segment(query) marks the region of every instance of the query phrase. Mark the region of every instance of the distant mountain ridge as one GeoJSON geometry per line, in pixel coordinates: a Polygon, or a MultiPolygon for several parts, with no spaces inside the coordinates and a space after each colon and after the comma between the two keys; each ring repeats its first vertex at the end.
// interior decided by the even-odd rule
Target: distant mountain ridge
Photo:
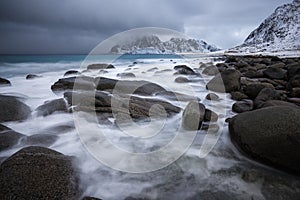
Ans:
{"type": "Polygon", "coordinates": [[[277,8],[273,14],[272,14],[260,24],[260,26],[252,32],[250,34],[246,39],[243,44],[232,49],[231,50],[250,52],[265,51],[276,52],[274,51],[295,50],[300,50],[300,0],[295,0],[291,3],[287,4],[281,6],[277,8]]]}
{"type": "Polygon", "coordinates": [[[211,52],[221,50],[213,45],[211,45],[202,40],[191,39],[177,38],[172,38],[167,41],[161,41],[159,37],[154,35],[149,36],[144,36],[133,41],[122,45],[116,45],[111,48],[110,53],[117,54],[162,54],[185,53],[196,53],[211,52]]]}

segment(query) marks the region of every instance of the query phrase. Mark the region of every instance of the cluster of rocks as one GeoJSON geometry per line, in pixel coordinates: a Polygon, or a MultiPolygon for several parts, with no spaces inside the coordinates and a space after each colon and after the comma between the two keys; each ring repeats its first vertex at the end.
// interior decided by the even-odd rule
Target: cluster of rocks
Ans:
{"type": "MultiPolygon", "coordinates": [[[[80,199],[82,192],[79,185],[79,176],[77,170],[73,165],[74,158],[64,155],[47,147],[51,145],[58,139],[57,135],[46,132],[46,133],[35,134],[27,136],[12,129],[0,123],[0,152],[26,146],[9,157],[0,157],[0,199],[32,199],[80,199]]],[[[25,120],[32,114],[30,108],[19,98],[12,96],[0,95],[0,122],[4,122],[25,120]]],[[[60,98],[46,103],[38,107],[36,110],[39,115],[45,116],[51,114],[55,111],[60,111],[66,109],[66,102],[60,98]]],[[[57,127],[62,132],[67,127],[57,127]]],[[[82,199],[91,199],[91,197],[86,197],[82,199]]]]}
{"type": "Polygon", "coordinates": [[[247,56],[228,56],[224,63],[220,63],[207,69],[205,73],[210,75],[215,70],[219,72],[207,85],[207,89],[217,92],[223,92],[230,93],[232,98],[237,101],[232,105],[232,110],[237,113],[241,113],[228,120],[229,124],[229,129],[232,141],[241,151],[252,158],[267,164],[290,171],[300,173],[300,157],[298,152],[300,151],[300,124],[299,120],[300,116],[300,58],[287,58],[281,59],[277,57],[247,56]]]}
{"type": "Polygon", "coordinates": [[[72,110],[90,112],[94,112],[107,122],[107,118],[112,117],[113,112],[121,119],[125,119],[129,117],[133,119],[147,119],[150,114],[150,108],[152,113],[159,116],[165,111],[168,116],[181,112],[180,108],[158,97],[162,96],[168,99],[174,100],[178,97],[185,99],[191,99],[193,98],[186,95],[171,92],[160,86],[154,83],[146,81],[130,80],[120,80],[101,77],[95,78],[81,75],[79,76],[74,76],[60,79],[51,86],[52,91],[56,93],[64,92],[64,97],[67,101],[69,106],[72,110]]]}

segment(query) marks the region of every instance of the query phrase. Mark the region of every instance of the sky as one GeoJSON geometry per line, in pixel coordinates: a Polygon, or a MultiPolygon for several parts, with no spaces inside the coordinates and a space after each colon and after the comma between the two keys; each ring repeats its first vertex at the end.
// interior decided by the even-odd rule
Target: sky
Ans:
{"type": "Polygon", "coordinates": [[[293,0],[71,0],[0,0],[0,54],[88,54],[93,48],[104,40],[118,33],[135,28],[152,27],[166,28],[181,32],[190,37],[198,39],[202,39],[211,44],[214,44],[221,48],[226,49],[241,44],[252,31],[279,6],[286,3],[290,3],[293,0]]]}

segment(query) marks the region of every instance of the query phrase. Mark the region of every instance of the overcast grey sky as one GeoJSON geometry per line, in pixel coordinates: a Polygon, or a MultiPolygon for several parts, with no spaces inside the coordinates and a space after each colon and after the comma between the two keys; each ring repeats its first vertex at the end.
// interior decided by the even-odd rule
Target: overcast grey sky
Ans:
{"type": "Polygon", "coordinates": [[[291,2],[293,0],[71,0],[0,0],[0,53],[3,54],[25,53],[32,54],[40,53],[47,54],[47,53],[56,54],[88,53],[101,41],[119,32],[134,28],[145,27],[157,27],[168,28],[176,30],[198,39],[203,39],[222,48],[228,48],[242,43],[249,33],[253,30],[280,5],[291,2]]]}

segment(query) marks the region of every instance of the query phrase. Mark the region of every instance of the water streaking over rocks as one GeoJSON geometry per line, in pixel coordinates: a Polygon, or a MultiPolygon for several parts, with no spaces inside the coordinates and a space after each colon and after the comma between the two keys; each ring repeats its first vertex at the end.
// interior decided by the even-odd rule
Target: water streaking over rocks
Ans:
{"type": "Polygon", "coordinates": [[[46,198],[81,199],[88,196],[103,199],[268,199],[299,199],[300,191],[300,182],[297,174],[299,170],[297,152],[299,145],[299,125],[295,119],[299,114],[299,83],[298,78],[299,58],[283,59],[275,57],[226,57],[220,56],[182,57],[170,55],[125,55],[111,63],[107,61],[113,59],[107,55],[83,62],[83,56],[53,58],[44,62],[32,58],[26,61],[1,58],[1,78],[5,79],[0,88],[1,123],[0,130],[0,165],[1,199],[18,198],[25,198],[34,193],[36,199],[46,198]],[[142,162],[137,163],[138,158],[133,158],[131,163],[123,163],[127,160],[115,151],[110,151],[99,138],[99,133],[95,129],[100,130],[109,142],[128,152],[145,154],[158,151],[173,142],[178,132],[182,133],[178,145],[169,151],[173,153],[184,149],[175,160],[160,167],[161,162],[174,159],[168,154],[159,154],[166,157],[148,157],[142,162]],[[107,163],[102,164],[92,150],[97,150],[102,147],[104,159],[114,158],[115,163],[111,166],[107,163]],[[84,117],[85,122],[78,127],[78,117],[84,117]],[[146,173],[132,173],[134,169],[145,169],[146,173]],[[179,145],[188,144],[190,137],[192,142],[187,150],[179,145]],[[125,165],[131,173],[117,170],[125,165]],[[288,120],[289,128],[285,129],[284,119],[288,120]],[[225,120],[229,122],[230,134],[227,125],[225,120]],[[291,108],[293,115],[287,114],[291,108]],[[21,181],[15,181],[21,175],[21,181]],[[153,165],[156,170],[149,170],[153,165]],[[281,155],[282,151],[287,157],[281,155]]]}

